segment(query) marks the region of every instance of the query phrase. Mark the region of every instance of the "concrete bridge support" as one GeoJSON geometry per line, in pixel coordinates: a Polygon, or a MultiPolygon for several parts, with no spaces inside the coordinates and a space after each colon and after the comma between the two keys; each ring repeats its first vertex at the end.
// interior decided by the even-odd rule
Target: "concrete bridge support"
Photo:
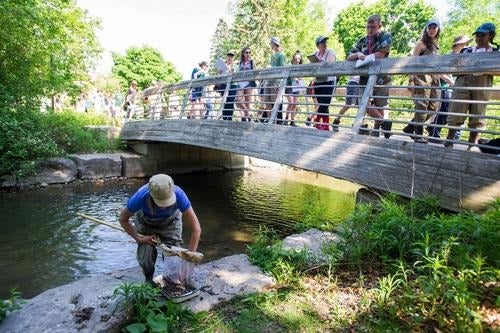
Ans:
{"type": "Polygon", "coordinates": [[[129,143],[129,147],[139,154],[144,156],[139,162],[146,176],[161,172],[171,174],[176,174],[205,171],[230,170],[236,170],[245,168],[247,159],[245,156],[226,151],[177,143],[153,142],[129,143]]]}

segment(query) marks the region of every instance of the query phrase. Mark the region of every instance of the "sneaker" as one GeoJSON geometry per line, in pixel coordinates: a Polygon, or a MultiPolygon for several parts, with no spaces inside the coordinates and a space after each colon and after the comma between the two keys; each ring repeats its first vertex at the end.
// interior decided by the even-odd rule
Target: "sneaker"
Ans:
{"type": "Polygon", "coordinates": [[[481,152],[480,148],[476,146],[468,146],[467,151],[474,152],[481,152]]]}
{"type": "Polygon", "coordinates": [[[368,135],[370,134],[370,130],[367,128],[368,126],[369,125],[365,124],[364,125],[363,124],[359,130],[358,134],[363,135],[368,135]]]}
{"type": "Polygon", "coordinates": [[[339,131],[339,127],[340,121],[341,120],[335,119],[332,124],[332,131],[338,132],[339,131]]]}
{"type": "Polygon", "coordinates": [[[431,143],[435,143],[439,144],[443,142],[442,141],[439,137],[430,137],[432,138],[428,138],[428,142],[431,143]]]}
{"type": "Polygon", "coordinates": [[[444,147],[447,148],[453,148],[453,143],[451,142],[444,142],[444,147]]]}
{"type": "Polygon", "coordinates": [[[419,137],[417,138],[415,138],[414,141],[415,143],[419,143],[426,144],[428,143],[427,139],[419,137]]]}
{"type": "Polygon", "coordinates": [[[312,119],[309,117],[307,117],[306,122],[306,124],[305,122],[306,126],[311,126],[312,125],[311,122],[312,119]]]}
{"type": "Polygon", "coordinates": [[[297,127],[296,123],[293,121],[291,121],[289,125],[295,127],[297,127]]]}

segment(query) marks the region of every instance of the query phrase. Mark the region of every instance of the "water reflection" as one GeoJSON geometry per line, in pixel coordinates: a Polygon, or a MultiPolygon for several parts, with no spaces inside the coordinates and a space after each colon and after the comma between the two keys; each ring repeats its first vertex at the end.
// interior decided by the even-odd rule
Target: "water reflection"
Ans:
{"type": "MultiPolygon", "coordinates": [[[[74,214],[80,210],[110,223],[116,223],[119,212],[129,196],[147,180],[126,180],[128,181],[68,185],[59,188],[51,187],[41,190],[0,194],[0,207],[4,213],[0,223],[1,252],[0,263],[0,298],[5,298],[11,288],[16,287],[26,297],[31,297],[45,290],[80,278],[136,265],[135,244],[129,236],[119,231],[83,220],[74,214]]],[[[232,254],[245,252],[246,246],[252,239],[252,233],[262,224],[277,228],[284,234],[289,234],[290,226],[306,219],[318,220],[322,223],[328,223],[342,218],[354,208],[353,186],[324,177],[318,181],[315,175],[301,172],[267,170],[263,170],[202,175],[183,175],[174,177],[175,182],[186,191],[199,218],[203,229],[199,250],[205,253],[206,261],[232,254]]]]}

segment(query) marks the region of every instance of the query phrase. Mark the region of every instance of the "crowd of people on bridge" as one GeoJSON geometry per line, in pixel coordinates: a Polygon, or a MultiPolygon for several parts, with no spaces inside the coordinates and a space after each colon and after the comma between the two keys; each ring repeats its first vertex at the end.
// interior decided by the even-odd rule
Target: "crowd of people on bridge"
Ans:
{"type": "MultiPolygon", "coordinates": [[[[277,124],[296,126],[297,100],[299,96],[312,96],[314,108],[305,122],[307,126],[313,124],[317,129],[338,131],[343,116],[348,109],[357,106],[368,82],[368,76],[350,76],[347,84],[345,104],[340,110],[336,118],[330,123],[329,108],[337,83],[336,76],[323,76],[315,78],[307,87],[302,78],[289,78],[284,86],[277,80],[264,80],[258,84],[254,81],[230,82],[228,87],[224,84],[215,85],[213,90],[225,98],[222,110],[222,119],[232,121],[236,105],[240,112],[242,121],[254,121],[267,122],[275,110],[277,124]],[[258,116],[252,118],[250,110],[255,91],[261,106],[258,116]],[[283,96],[287,99],[287,109],[283,110],[283,96]],[[280,88],[284,88],[284,95],[279,97],[280,88]]],[[[441,128],[445,123],[453,127],[448,130],[447,140],[443,142],[446,147],[453,147],[453,141],[458,140],[460,134],[459,130],[469,115],[468,127],[470,128],[469,140],[471,144],[477,144],[480,138],[480,132],[485,129],[486,102],[490,99],[491,90],[480,90],[476,87],[493,87],[493,75],[482,74],[459,75],[455,77],[444,75],[417,74],[410,75],[408,84],[414,103],[414,117],[402,131],[408,135],[417,143],[435,142],[440,136],[441,128]],[[428,133],[428,137],[423,134],[425,125],[428,133]],[[459,87],[471,87],[471,89],[463,89],[459,87]],[[447,117],[446,112],[454,114],[447,117]],[[472,100],[465,104],[463,100],[472,100]]],[[[391,33],[384,30],[380,15],[375,14],[367,18],[366,25],[366,34],[359,39],[347,56],[348,61],[364,61],[368,56],[376,59],[390,57],[392,38],[391,33]]],[[[382,134],[388,139],[391,134],[392,122],[386,117],[391,79],[390,75],[378,75],[366,112],[373,121],[373,126],[368,130],[368,123],[361,126],[360,133],[378,136],[382,134]]],[[[472,34],[476,45],[469,47],[473,39],[463,35],[454,38],[451,53],[477,53],[498,51],[498,45],[494,42],[496,27],[492,22],[482,23],[472,34]]],[[[412,52],[412,56],[436,55],[439,49],[439,40],[442,33],[440,21],[431,18],[426,24],[412,52]]],[[[225,61],[219,60],[215,65],[218,74],[222,75],[255,69],[250,47],[246,46],[241,50],[239,62],[235,62],[235,51],[227,51],[225,61]]],[[[210,98],[205,98],[209,93],[206,86],[191,89],[190,96],[191,107],[188,118],[208,118],[213,108],[210,98]]],[[[302,64],[303,58],[300,51],[296,51],[290,61],[286,60],[279,37],[272,37],[269,42],[273,53],[268,64],[273,67],[302,64]]],[[[312,62],[330,63],[336,61],[336,52],[327,46],[328,37],[320,36],[315,39],[317,51],[307,58],[312,62]]],[[[193,71],[192,80],[207,76],[209,65],[203,60],[193,71]]],[[[469,150],[479,149],[470,145],[469,150]]]]}

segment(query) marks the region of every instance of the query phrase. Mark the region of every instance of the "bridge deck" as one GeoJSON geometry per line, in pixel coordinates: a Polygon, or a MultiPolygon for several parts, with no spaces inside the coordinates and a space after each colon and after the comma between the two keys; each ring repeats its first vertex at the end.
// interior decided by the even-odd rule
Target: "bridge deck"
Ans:
{"type": "Polygon", "coordinates": [[[124,141],[159,142],[169,142],[217,149],[264,159],[347,180],[380,190],[393,192],[411,198],[429,195],[439,196],[442,207],[454,210],[465,208],[480,209],[500,196],[500,159],[494,155],[476,153],[455,149],[446,149],[441,146],[423,145],[395,138],[389,140],[354,134],[349,132],[330,132],[301,127],[292,127],[246,122],[232,122],[216,120],[147,120],[127,122],[122,130],[121,137],[124,141]]]}

